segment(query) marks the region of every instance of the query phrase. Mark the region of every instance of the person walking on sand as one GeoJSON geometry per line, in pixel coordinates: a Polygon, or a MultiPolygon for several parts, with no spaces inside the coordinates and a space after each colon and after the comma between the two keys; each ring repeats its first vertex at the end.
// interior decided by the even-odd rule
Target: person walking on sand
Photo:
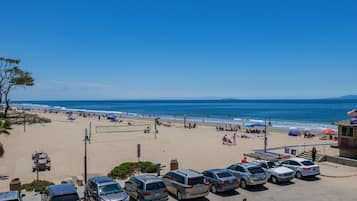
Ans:
{"type": "Polygon", "coordinates": [[[233,138],[233,145],[236,145],[237,135],[235,132],[232,138],[233,138]]]}
{"type": "Polygon", "coordinates": [[[312,160],[314,163],[316,159],[316,155],[317,151],[315,147],[313,147],[312,152],[312,160]]]}
{"type": "Polygon", "coordinates": [[[240,161],[243,163],[247,163],[247,158],[245,157],[240,161]]]}

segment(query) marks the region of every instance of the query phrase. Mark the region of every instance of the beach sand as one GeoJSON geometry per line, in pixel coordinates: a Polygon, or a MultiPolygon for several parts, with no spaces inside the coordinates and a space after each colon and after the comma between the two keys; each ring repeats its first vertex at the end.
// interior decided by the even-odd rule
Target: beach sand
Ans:
{"type": "MultiPolygon", "coordinates": [[[[181,168],[190,168],[200,171],[211,168],[222,168],[240,161],[244,154],[256,149],[262,149],[264,142],[263,134],[258,135],[250,134],[251,138],[247,139],[238,138],[236,146],[222,145],[222,138],[225,133],[232,137],[233,132],[217,132],[214,126],[202,125],[194,129],[184,129],[182,123],[176,122],[170,127],[159,126],[156,140],[153,133],[144,135],[143,131],[99,134],[95,134],[95,127],[103,125],[119,125],[104,119],[98,120],[96,116],[88,117],[78,117],[73,121],[67,120],[65,114],[44,113],[40,112],[41,116],[52,119],[52,123],[27,125],[25,133],[23,126],[12,126],[11,135],[0,135],[0,142],[4,145],[5,151],[4,157],[0,159],[0,176],[9,176],[9,180],[0,180],[0,191],[8,191],[10,179],[18,177],[23,183],[30,182],[36,178],[36,173],[32,173],[32,161],[31,156],[34,151],[44,151],[48,153],[52,161],[52,167],[51,171],[40,172],[40,178],[58,183],[68,177],[83,175],[84,147],[83,141],[84,135],[84,129],[89,127],[89,122],[92,121],[93,132],[91,142],[88,146],[88,175],[107,175],[113,167],[123,162],[130,161],[137,161],[136,147],[139,142],[142,150],[141,161],[152,161],[166,166],[163,172],[168,171],[171,159],[177,159],[181,168]]],[[[322,141],[317,138],[307,139],[300,137],[289,137],[286,131],[277,130],[269,131],[268,138],[268,148],[291,145],[329,143],[333,141],[322,141]]],[[[135,124],[148,123],[153,124],[153,120],[129,120],[135,124]]],[[[321,152],[329,152],[336,155],[337,150],[328,148],[323,150],[319,148],[321,152]]],[[[121,124],[128,124],[126,120],[121,124]]],[[[242,134],[238,132],[239,137],[242,134]]],[[[302,151],[300,147],[298,151],[302,151]]]]}

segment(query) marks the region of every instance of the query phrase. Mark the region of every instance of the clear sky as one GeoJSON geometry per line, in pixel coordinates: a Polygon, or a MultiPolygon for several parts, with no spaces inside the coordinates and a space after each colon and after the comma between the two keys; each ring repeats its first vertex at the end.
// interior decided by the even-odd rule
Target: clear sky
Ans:
{"type": "Polygon", "coordinates": [[[138,1],[134,0],[96,1],[85,0],[31,1],[5,1],[0,2],[0,56],[22,59],[22,69],[32,72],[36,82],[34,87],[25,89],[19,88],[13,94],[12,99],[23,100],[74,99],[207,98],[233,97],[238,98],[308,98],[331,97],[349,94],[357,94],[357,1],[299,0],[263,1],[228,1],[186,0],[138,1]]]}

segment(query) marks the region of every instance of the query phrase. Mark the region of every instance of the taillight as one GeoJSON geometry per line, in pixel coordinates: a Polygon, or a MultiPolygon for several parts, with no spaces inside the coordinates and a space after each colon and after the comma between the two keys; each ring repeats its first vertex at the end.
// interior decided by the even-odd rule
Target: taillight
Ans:
{"type": "Polygon", "coordinates": [[[184,189],[190,189],[194,187],[192,185],[188,185],[184,187],[186,188],[184,189]]]}
{"type": "Polygon", "coordinates": [[[311,170],[311,168],[302,168],[307,171],[311,170]]]}
{"type": "Polygon", "coordinates": [[[166,193],[168,192],[168,189],[164,189],[163,192],[166,193]]]}
{"type": "Polygon", "coordinates": [[[150,196],[151,194],[151,192],[143,192],[143,195],[146,196],[150,196]]]}

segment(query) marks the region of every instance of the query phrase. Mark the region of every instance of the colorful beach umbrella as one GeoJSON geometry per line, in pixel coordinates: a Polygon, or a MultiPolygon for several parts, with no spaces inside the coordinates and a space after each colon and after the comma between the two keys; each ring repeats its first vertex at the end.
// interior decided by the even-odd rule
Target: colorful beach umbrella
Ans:
{"type": "Polygon", "coordinates": [[[330,134],[336,132],[332,129],[324,129],[323,132],[327,134],[330,134]]]}

